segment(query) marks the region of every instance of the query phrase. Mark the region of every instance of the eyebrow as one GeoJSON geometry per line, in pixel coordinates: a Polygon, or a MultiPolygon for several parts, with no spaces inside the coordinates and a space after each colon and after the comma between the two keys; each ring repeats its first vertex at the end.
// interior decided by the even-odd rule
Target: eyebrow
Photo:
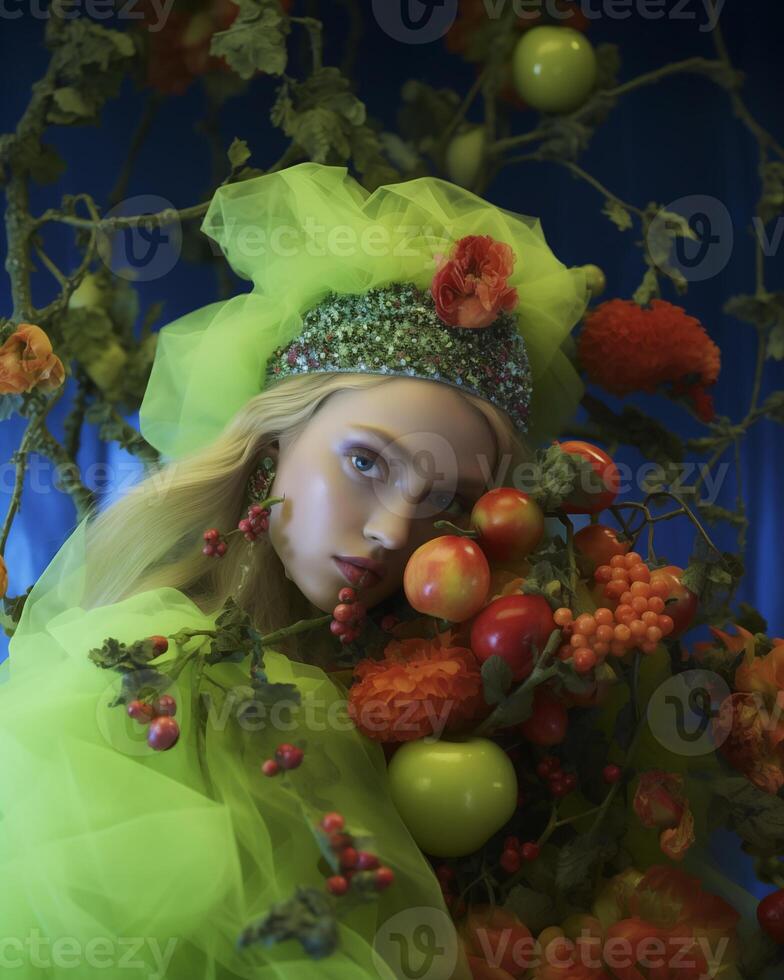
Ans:
{"type": "MultiPolygon", "coordinates": [[[[382,428],[366,424],[357,424],[351,424],[351,428],[368,433],[387,443],[391,443],[395,441],[395,435],[382,428]]],[[[474,477],[464,476],[459,479],[458,483],[461,487],[481,492],[487,490],[487,482],[484,477],[474,477]]],[[[401,454],[410,462],[413,460],[410,452],[406,448],[401,446],[400,449],[401,454]]]]}

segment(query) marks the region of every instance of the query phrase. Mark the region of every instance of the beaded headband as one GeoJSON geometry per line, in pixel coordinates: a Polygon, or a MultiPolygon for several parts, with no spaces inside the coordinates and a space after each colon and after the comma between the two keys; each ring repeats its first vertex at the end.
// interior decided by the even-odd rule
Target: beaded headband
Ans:
{"type": "Polygon", "coordinates": [[[275,349],[267,362],[265,386],[293,375],[318,372],[365,373],[436,380],[477,395],[507,413],[519,430],[527,430],[532,387],[526,344],[518,331],[517,318],[510,310],[517,302],[517,290],[506,288],[506,276],[511,272],[514,256],[510,247],[485,236],[468,236],[455,244],[451,259],[442,261],[429,292],[424,292],[411,282],[397,282],[359,294],[338,294],[333,292],[303,315],[303,330],[291,341],[275,349]]]}

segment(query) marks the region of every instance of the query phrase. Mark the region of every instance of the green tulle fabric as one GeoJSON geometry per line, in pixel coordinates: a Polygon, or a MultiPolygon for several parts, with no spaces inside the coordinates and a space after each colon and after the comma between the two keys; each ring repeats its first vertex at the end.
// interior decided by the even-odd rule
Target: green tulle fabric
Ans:
{"type": "MultiPolygon", "coordinates": [[[[188,666],[170,690],[177,699],[181,737],[171,750],[156,753],[145,744],[145,730],[109,702],[118,690],[119,675],[94,665],[86,654],[110,635],[125,643],[157,633],[169,635],[182,628],[203,629],[214,625],[183,593],[170,587],[147,591],[109,606],[85,610],[80,607],[85,522],[81,522],[32,591],[0,672],[0,741],[3,747],[0,775],[0,917],[6,962],[18,977],[165,977],[169,980],[242,978],[298,980],[352,980],[396,976],[372,950],[379,926],[403,910],[435,910],[447,931],[451,926],[434,873],[400,819],[388,795],[383,750],[352,727],[335,723],[335,706],[345,695],[321,670],[271,651],[264,657],[270,681],[297,684],[304,704],[284,725],[245,730],[214,701],[200,758],[194,715],[197,685],[194,671],[188,666]],[[323,959],[311,959],[296,939],[238,950],[234,944],[243,927],[302,886],[325,887],[318,845],[310,827],[312,813],[343,812],[348,828],[362,829],[374,838],[374,851],[396,872],[395,884],[373,901],[353,908],[339,920],[339,949],[323,959]],[[282,740],[306,744],[306,762],[290,776],[300,793],[286,792],[279,778],[265,778],[258,768],[282,740]],[[55,940],[68,936],[79,967],[56,966],[53,945],[40,948],[41,967],[31,962],[31,935],[55,940]],[[123,961],[136,940],[132,969],[123,961]]],[[[224,663],[207,671],[226,687],[247,683],[247,664],[224,663]]],[[[202,681],[202,691],[220,694],[220,689],[202,681]]]]}
{"type": "Polygon", "coordinates": [[[140,431],[168,459],[178,458],[207,445],[246,402],[263,388],[265,363],[276,346],[290,341],[301,331],[302,315],[330,292],[358,293],[397,281],[411,281],[424,290],[430,286],[438,254],[447,254],[454,241],[466,235],[489,235],[512,246],[517,260],[508,284],[517,288],[519,329],[526,342],[533,376],[530,437],[535,443],[555,435],[573,415],[584,388],[568,356],[570,332],[587,305],[585,272],[560,263],[547,244],[538,220],[494,206],[473,193],[439,178],[425,177],[380,187],[370,195],[342,166],[305,163],[217,189],[200,228],[218,244],[236,273],[252,281],[252,290],[195,310],[161,329],[152,372],[140,413],[140,431]]]}

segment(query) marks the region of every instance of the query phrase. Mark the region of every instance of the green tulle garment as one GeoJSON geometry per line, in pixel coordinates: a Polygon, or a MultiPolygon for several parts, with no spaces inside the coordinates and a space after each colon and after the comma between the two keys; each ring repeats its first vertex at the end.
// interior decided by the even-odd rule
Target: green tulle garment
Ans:
{"type": "MultiPolygon", "coordinates": [[[[270,681],[297,684],[303,700],[285,727],[244,730],[231,718],[222,720],[216,701],[200,764],[194,715],[195,673],[188,665],[169,691],[177,699],[181,738],[171,750],[155,752],[146,745],[144,728],[128,718],[124,708],[107,706],[119,689],[119,674],[94,665],[86,654],[110,636],[124,642],[179,630],[212,628],[213,624],[184,593],[172,588],[152,589],[112,605],[85,611],[72,601],[80,594],[84,521],[59,552],[30,595],[0,674],[0,738],[3,747],[0,774],[0,904],[5,966],[14,977],[165,977],[169,980],[223,980],[231,977],[292,980],[365,980],[368,976],[395,977],[372,952],[379,925],[403,909],[433,909],[451,930],[436,877],[400,819],[387,793],[383,750],[349,725],[330,723],[342,692],[322,670],[268,651],[264,660],[270,681]],[[325,887],[319,848],[305,813],[334,811],[344,814],[348,830],[359,826],[374,837],[374,852],[395,871],[396,882],[373,901],[355,907],[339,920],[339,948],[326,958],[312,959],[296,939],[238,950],[234,944],[243,927],[304,886],[325,887]],[[306,742],[305,762],[289,775],[302,797],[285,792],[278,777],[266,778],[258,768],[281,741],[306,742]],[[71,938],[62,962],[79,966],[54,965],[54,943],[60,936],[71,938]],[[31,962],[31,936],[50,941],[39,948],[41,967],[31,962]]],[[[226,687],[248,683],[247,662],[206,668],[226,687]]],[[[221,692],[204,681],[201,690],[221,692]]]]}

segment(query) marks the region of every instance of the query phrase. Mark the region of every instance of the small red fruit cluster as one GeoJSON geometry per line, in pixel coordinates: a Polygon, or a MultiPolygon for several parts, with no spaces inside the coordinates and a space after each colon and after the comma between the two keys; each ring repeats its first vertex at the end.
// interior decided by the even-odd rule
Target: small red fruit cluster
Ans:
{"type": "Polygon", "coordinates": [[[304,754],[302,749],[290,743],[281,743],[276,749],[274,759],[268,759],[261,765],[261,770],[264,775],[271,777],[276,775],[282,770],[291,770],[299,767],[303,760],[304,754]]]}
{"type": "Polygon", "coordinates": [[[509,875],[519,871],[523,861],[535,861],[540,855],[540,846],[535,842],[529,841],[522,844],[516,836],[508,836],[504,842],[504,849],[500,858],[500,865],[509,875]]]}
{"type": "Polygon", "coordinates": [[[445,904],[455,920],[461,918],[467,910],[466,904],[457,891],[457,878],[455,870],[447,864],[440,864],[435,870],[436,877],[440,885],[445,904]]]}
{"type": "Polygon", "coordinates": [[[362,626],[366,616],[366,608],[362,603],[357,601],[357,591],[349,586],[341,589],[338,595],[339,602],[332,611],[333,619],[329,627],[333,635],[337,636],[343,645],[353,641],[360,635],[362,626]]]}
{"type": "Polygon", "coordinates": [[[128,704],[127,711],[128,715],[143,725],[149,725],[147,736],[147,744],[156,751],[169,750],[179,739],[180,729],[174,718],[177,707],[175,699],[171,695],[163,694],[151,702],[135,699],[128,704]]]}
{"type": "Polygon", "coordinates": [[[555,756],[546,756],[536,766],[537,775],[542,779],[547,781],[551,795],[556,798],[562,798],[566,796],[577,788],[578,782],[576,774],[572,772],[564,772],[561,768],[561,761],[555,756]]]}
{"type": "Polygon", "coordinates": [[[349,891],[356,876],[361,874],[363,884],[369,884],[374,891],[381,891],[389,887],[394,881],[394,872],[389,867],[381,865],[378,856],[370,852],[355,849],[353,836],[345,831],[345,820],[339,812],[326,813],[320,822],[320,829],[327,834],[330,848],[336,856],[341,873],[329,877],[326,882],[327,891],[336,896],[342,896],[349,891]]]}
{"type": "Polygon", "coordinates": [[[238,524],[238,530],[240,530],[248,541],[255,541],[259,535],[268,531],[270,510],[269,508],[264,508],[258,504],[254,504],[248,508],[247,514],[247,518],[241,519],[238,524]]]}
{"type": "MultiPolygon", "coordinates": [[[[254,503],[248,508],[247,517],[239,520],[236,530],[228,533],[241,532],[247,541],[253,542],[262,534],[268,532],[270,509],[254,503]]],[[[217,528],[209,528],[203,532],[203,537],[206,542],[202,549],[202,553],[211,557],[222,557],[228,548],[228,544],[226,539],[217,528]]]]}

